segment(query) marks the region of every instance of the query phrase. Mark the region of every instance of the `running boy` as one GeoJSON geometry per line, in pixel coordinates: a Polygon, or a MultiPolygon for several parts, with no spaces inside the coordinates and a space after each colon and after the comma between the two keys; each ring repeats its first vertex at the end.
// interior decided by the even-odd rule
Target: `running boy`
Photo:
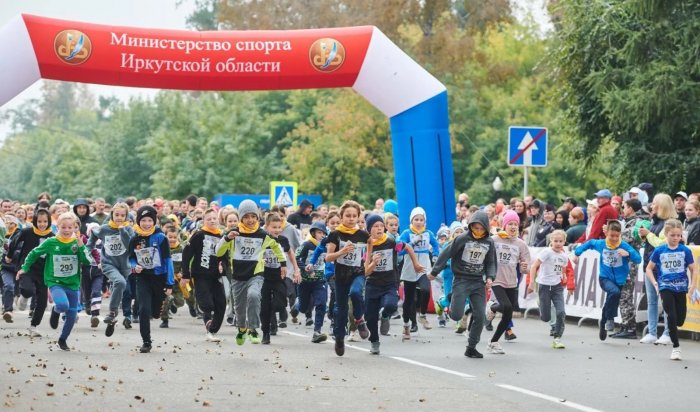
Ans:
{"type": "Polygon", "coordinates": [[[328,292],[327,285],[324,275],[325,266],[323,261],[318,260],[315,266],[311,264],[311,260],[314,250],[319,246],[321,241],[326,237],[326,227],[324,223],[319,222],[315,222],[310,226],[308,239],[303,243],[297,253],[297,264],[305,269],[302,274],[302,280],[299,286],[299,308],[300,312],[306,313],[311,310],[312,304],[315,308],[314,331],[312,338],[312,343],[320,343],[326,340],[327,336],[322,331],[323,322],[326,311],[326,305],[328,298],[328,292]]]}
{"type": "Polygon", "coordinates": [[[595,250],[600,254],[599,265],[599,284],[606,293],[606,297],[599,326],[599,337],[601,341],[606,340],[608,332],[614,330],[614,319],[617,314],[620,300],[621,292],[629,277],[630,261],[636,264],[641,264],[641,255],[630,245],[621,239],[622,228],[620,222],[610,220],[605,231],[606,239],[592,239],[577,247],[575,251],[576,258],[587,250],[595,250]]]}

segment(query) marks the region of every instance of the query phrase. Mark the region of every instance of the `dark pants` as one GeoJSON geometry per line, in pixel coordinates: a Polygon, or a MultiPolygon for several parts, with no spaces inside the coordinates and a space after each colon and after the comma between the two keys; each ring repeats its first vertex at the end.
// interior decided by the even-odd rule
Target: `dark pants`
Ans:
{"type": "Polygon", "coordinates": [[[405,324],[409,323],[409,321],[414,324],[416,323],[416,292],[418,295],[419,308],[421,315],[425,315],[427,313],[427,309],[431,288],[427,275],[421,275],[416,282],[407,281],[403,280],[404,288],[403,319],[405,324]],[[420,289],[417,292],[416,289],[420,289]]]}
{"type": "Polygon", "coordinates": [[[599,283],[601,287],[606,293],[606,298],[602,310],[601,324],[614,320],[615,316],[617,315],[621,294],[622,285],[618,285],[612,280],[605,278],[600,278],[599,283]]]}
{"type": "Polygon", "coordinates": [[[48,289],[43,280],[43,274],[36,274],[24,273],[20,279],[20,293],[25,298],[32,298],[32,302],[36,303],[31,321],[31,326],[38,326],[41,322],[47,306],[48,293],[48,289]]]}
{"type": "Polygon", "coordinates": [[[674,348],[679,347],[678,332],[678,327],[683,325],[686,319],[687,307],[686,296],[688,295],[684,292],[675,292],[667,290],[661,290],[660,294],[662,301],[663,308],[667,316],[667,321],[670,337],[673,343],[674,348]]]}
{"type": "Polygon", "coordinates": [[[325,280],[318,280],[314,281],[303,281],[299,286],[299,311],[305,313],[311,313],[312,306],[315,308],[314,331],[319,332],[321,331],[323,325],[323,321],[326,311],[326,304],[328,297],[326,282],[325,280]]]}
{"type": "Polygon", "coordinates": [[[215,278],[210,276],[198,276],[194,274],[196,286],[195,292],[197,304],[203,313],[203,318],[205,325],[211,320],[211,323],[208,329],[210,333],[217,333],[221,326],[225,315],[226,307],[226,300],[224,287],[219,278],[215,278]]]}
{"type": "Polygon", "coordinates": [[[265,333],[270,333],[273,312],[282,312],[286,313],[287,297],[287,286],[284,280],[280,278],[274,280],[266,279],[264,281],[261,290],[261,307],[260,311],[261,325],[261,330],[265,333]]]}
{"type": "Polygon", "coordinates": [[[89,266],[89,270],[83,270],[81,280],[81,296],[82,302],[85,307],[92,316],[98,316],[100,313],[102,298],[102,284],[104,276],[101,270],[95,266],[89,266]]]}
{"type": "Polygon", "coordinates": [[[139,316],[140,320],[139,327],[141,336],[144,343],[151,343],[150,324],[151,318],[158,318],[160,315],[160,309],[165,296],[164,289],[165,287],[166,275],[157,276],[150,274],[141,274],[134,275],[136,283],[136,294],[140,303],[139,308],[139,316]]]}
{"type": "Polygon", "coordinates": [[[132,299],[133,301],[133,313],[140,314],[140,310],[138,293],[136,293],[137,285],[136,274],[130,274],[126,280],[126,286],[124,289],[122,297],[122,310],[125,317],[132,317],[132,299]]]}
{"type": "Polygon", "coordinates": [[[336,339],[343,340],[346,334],[346,326],[348,318],[348,299],[352,300],[354,320],[362,319],[364,306],[363,299],[363,294],[365,279],[364,275],[357,275],[348,281],[339,281],[336,277],[336,303],[334,327],[334,335],[336,339]]]}
{"type": "Polygon", "coordinates": [[[382,314],[382,318],[389,318],[397,310],[399,298],[396,286],[393,284],[381,286],[377,286],[367,283],[365,292],[366,316],[366,320],[370,333],[369,342],[379,342],[379,337],[378,326],[380,309],[383,309],[382,314]]]}
{"type": "Polygon", "coordinates": [[[492,290],[498,302],[498,303],[490,307],[493,312],[502,312],[502,317],[490,342],[498,342],[502,335],[509,327],[513,314],[514,308],[517,304],[518,294],[518,288],[505,288],[501,286],[493,286],[492,290]]]}

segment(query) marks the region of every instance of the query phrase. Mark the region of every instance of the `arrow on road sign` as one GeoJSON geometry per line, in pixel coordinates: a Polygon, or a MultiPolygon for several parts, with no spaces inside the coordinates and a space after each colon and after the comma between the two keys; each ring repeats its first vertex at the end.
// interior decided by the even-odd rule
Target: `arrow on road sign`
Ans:
{"type": "Polygon", "coordinates": [[[523,166],[532,166],[532,150],[539,150],[535,144],[538,140],[546,134],[546,129],[543,129],[533,138],[528,131],[518,147],[519,152],[511,159],[510,164],[514,164],[521,156],[525,155],[523,166]]]}

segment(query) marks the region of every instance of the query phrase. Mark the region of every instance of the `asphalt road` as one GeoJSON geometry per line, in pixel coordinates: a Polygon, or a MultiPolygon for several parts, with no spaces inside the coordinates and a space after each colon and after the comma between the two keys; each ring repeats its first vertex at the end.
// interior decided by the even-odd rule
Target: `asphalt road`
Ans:
{"type": "Polygon", "coordinates": [[[381,356],[369,355],[369,342],[349,343],[344,358],[336,357],[331,340],[321,344],[310,343],[312,328],[294,324],[272,337],[272,345],[235,345],[235,328],[224,326],[221,331],[222,343],[205,342],[203,325],[180,310],[168,329],[159,329],[157,321],[152,321],[154,349],[150,354],[139,354],[140,338],[137,327],[125,331],[120,324],[112,338],[105,337],[102,323],[97,331],[89,328],[89,318],[83,314],[68,341],[72,352],[59,351],[55,344],[58,333],[48,327],[48,315],[40,328],[45,336],[30,340],[26,328],[30,325],[26,314],[17,311],[14,324],[0,323],[0,386],[3,410],[164,410],[174,408],[182,410],[247,408],[287,411],[327,409],[336,411],[391,410],[462,410],[487,407],[489,411],[605,410],[661,411],[670,406],[692,410],[697,402],[697,386],[700,381],[700,343],[682,340],[683,362],[669,361],[670,347],[643,345],[631,340],[597,340],[597,328],[568,322],[563,341],[567,347],[563,351],[550,348],[549,325],[533,319],[516,319],[517,340],[503,344],[506,355],[486,355],[486,343],[492,334],[484,330],[479,348],[486,356],[481,361],[463,356],[467,337],[455,334],[450,323],[446,329],[419,330],[410,342],[401,342],[399,319],[392,322],[391,336],[382,337],[381,356]]]}

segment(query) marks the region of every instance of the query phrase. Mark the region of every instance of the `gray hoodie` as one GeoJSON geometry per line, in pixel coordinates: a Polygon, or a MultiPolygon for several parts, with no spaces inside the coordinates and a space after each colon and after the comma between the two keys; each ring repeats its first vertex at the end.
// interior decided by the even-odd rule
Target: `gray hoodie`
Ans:
{"type": "Polygon", "coordinates": [[[449,259],[451,259],[451,269],[456,277],[477,277],[483,279],[489,278],[495,281],[496,273],[496,257],[494,241],[488,236],[489,224],[489,220],[487,214],[482,211],[478,211],[471,216],[468,225],[470,229],[473,223],[479,223],[485,228],[485,235],[480,239],[475,239],[470,230],[454,239],[449,245],[440,252],[438,259],[431,271],[431,275],[435,276],[444,269],[449,259]]]}
{"type": "Polygon", "coordinates": [[[128,247],[131,239],[135,234],[131,226],[117,229],[111,228],[108,224],[104,224],[97,229],[93,230],[86,247],[90,253],[96,246],[99,239],[101,242],[100,252],[102,257],[102,265],[107,264],[119,269],[130,269],[128,247]]]}

